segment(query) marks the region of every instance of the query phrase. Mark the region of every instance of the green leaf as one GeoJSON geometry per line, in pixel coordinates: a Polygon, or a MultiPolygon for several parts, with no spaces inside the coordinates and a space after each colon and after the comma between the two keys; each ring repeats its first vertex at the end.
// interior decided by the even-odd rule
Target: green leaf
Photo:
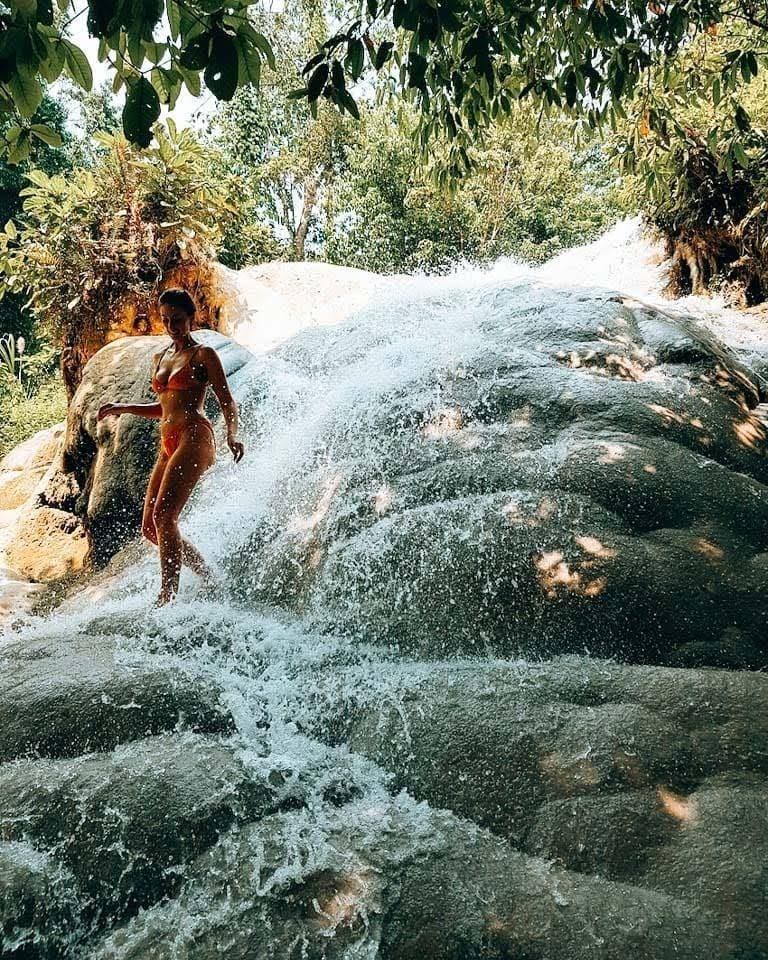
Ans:
{"type": "Polygon", "coordinates": [[[237,86],[252,86],[258,89],[260,82],[261,64],[261,60],[258,54],[248,44],[244,42],[242,37],[238,36],[236,40],[238,63],[237,86]]]}
{"type": "Polygon", "coordinates": [[[333,59],[331,66],[331,81],[333,85],[337,90],[341,90],[345,89],[346,85],[344,70],[340,61],[333,59]]]}
{"type": "Polygon", "coordinates": [[[181,17],[179,5],[176,0],[166,0],[166,10],[171,36],[174,41],[177,41],[180,33],[180,21],[181,17]]]}
{"type": "Polygon", "coordinates": [[[182,67],[188,70],[200,70],[205,68],[208,64],[211,54],[211,47],[212,35],[210,31],[205,31],[187,42],[179,57],[179,62],[182,67]]]}
{"type": "Polygon", "coordinates": [[[28,20],[35,19],[37,12],[37,0],[10,0],[11,9],[16,11],[23,19],[28,20]]]}
{"type": "Polygon", "coordinates": [[[76,84],[86,91],[91,91],[93,83],[93,76],[91,67],[87,57],[82,50],[69,40],[62,38],[61,44],[63,48],[67,71],[76,84]]]}
{"type": "Polygon", "coordinates": [[[304,76],[326,59],[326,54],[321,52],[313,56],[304,66],[302,70],[302,76],[304,76]]]}
{"type": "Polygon", "coordinates": [[[184,83],[190,94],[196,97],[199,97],[201,92],[201,83],[199,74],[196,71],[179,68],[179,71],[183,77],[184,83]]]}
{"type": "Polygon", "coordinates": [[[49,126],[44,124],[32,124],[30,128],[30,133],[43,142],[52,147],[60,147],[62,144],[62,139],[60,134],[49,126]]]}
{"type": "MultiPolygon", "coordinates": [[[[15,105],[23,117],[31,118],[41,104],[43,95],[42,88],[36,76],[26,67],[19,64],[15,75],[11,79],[8,86],[15,105]]],[[[29,145],[27,140],[27,154],[29,145]]]]}
{"type": "Polygon", "coordinates": [[[389,41],[385,41],[380,44],[376,53],[374,64],[376,70],[381,70],[389,59],[391,55],[394,44],[389,41]]]}
{"type": "Polygon", "coordinates": [[[23,162],[29,158],[30,152],[30,143],[28,131],[22,130],[21,134],[13,145],[8,151],[7,158],[9,164],[14,165],[23,162]]]}
{"type": "Polygon", "coordinates": [[[739,103],[736,107],[734,114],[734,119],[737,127],[741,132],[745,132],[751,129],[751,120],[748,113],[746,111],[739,103]]]}
{"type": "Polygon", "coordinates": [[[24,177],[37,187],[44,190],[49,191],[51,186],[51,180],[42,170],[30,170],[24,177]]]}
{"type": "Polygon", "coordinates": [[[132,64],[137,68],[141,68],[145,58],[145,50],[143,41],[138,35],[129,35],[127,46],[129,56],[132,64]]]}
{"type": "Polygon", "coordinates": [[[740,142],[734,142],[732,146],[732,152],[734,157],[737,162],[743,169],[747,169],[750,165],[749,158],[740,142]]]}
{"type": "Polygon", "coordinates": [[[308,98],[310,103],[314,103],[323,91],[327,82],[329,74],[329,67],[328,63],[321,63],[311,75],[307,84],[308,98]]]}
{"type": "Polygon", "coordinates": [[[37,5],[37,16],[36,18],[39,23],[50,26],[53,25],[54,20],[54,16],[52,0],[38,0],[37,5]]]}
{"type": "Polygon", "coordinates": [[[271,45],[265,36],[257,31],[250,23],[245,23],[241,29],[240,33],[247,38],[254,44],[273,71],[276,69],[276,63],[274,53],[271,45]]]}
{"type": "Polygon", "coordinates": [[[155,65],[159,64],[168,51],[168,45],[165,43],[160,43],[152,41],[144,41],[144,52],[148,60],[155,65]]]}
{"type": "Polygon", "coordinates": [[[129,80],[125,105],[122,113],[123,129],[128,140],[143,147],[148,147],[152,139],[151,128],[159,117],[161,109],[157,92],[149,81],[143,76],[129,80]]]}
{"type": "Polygon", "coordinates": [[[358,107],[354,99],[346,89],[339,90],[340,99],[343,106],[356,120],[360,120],[360,115],[358,107]]]}
{"type": "Polygon", "coordinates": [[[104,38],[114,30],[119,4],[118,0],[88,0],[88,14],[87,23],[89,32],[94,36],[104,38]]]}
{"type": "Polygon", "coordinates": [[[233,38],[227,34],[219,33],[214,36],[211,48],[210,60],[204,74],[204,79],[208,88],[219,100],[228,101],[233,97],[238,85],[238,51],[233,38]]]}
{"type": "Polygon", "coordinates": [[[353,80],[357,80],[362,73],[364,61],[364,45],[360,39],[356,38],[349,41],[347,54],[345,62],[348,69],[353,80]]]}
{"type": "Polygon", "coordinates": [[[267,61],[270,67],[274,71],[276,68],[276,63],[274,53],[271,45],[265,36],[259,33],[256,33],[255,40],[259,49],[267,61]]]}

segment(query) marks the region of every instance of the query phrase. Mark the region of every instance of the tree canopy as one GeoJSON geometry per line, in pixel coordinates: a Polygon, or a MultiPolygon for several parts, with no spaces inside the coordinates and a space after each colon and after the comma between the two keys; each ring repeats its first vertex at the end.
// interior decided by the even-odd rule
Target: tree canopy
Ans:
{"type": "MultiPolygon", "coordinates": [[[[744,46],[726,51],[712,70],[703,71],[698,79],[718,98],[754,77],[766,55],[764,42],[768,25],[768,0],[466,0],[367,0],[341,7],[333,35],[320,43],[303,68],[304,83],[292,95],[316,104],[322,97],[356,117],[355,85],[369,69],[386,75],[391,90],[414,100],[423,112],[421,135],[425,140],[439,131],[455,144],[447,175],[460,173],[468,164],[467,146],[482,127],[509,111],[516,100],[530,98],[546,110],[558,106],[579,114],[577,122],[597,126],[623,118],[622,101],[635,94],[642,79],[655,67],[672,76],[678,55],[698,36],[715,35],[721,23],[749,26],[744,46]]],[[[216,98],[229,101],[240,86],[259,86],[263,64],[274,60],[268,32],[256,28],[253,13],[262,8],[252,0],[95,0],[79,8],[70,0],[35,0],[8,0],[7,12],[0,14],[0,110],[19,114],[21,121],[7,129],[6,145],[12,156],[23,159],[30,138],[56,139],[44,124],[25,124],[40,104],[44,85],[65,73],[86,90],[92,83],[92,69],[87,56],[67,34],[74,19],[85,15],[89,34],[99,39],[99,60],[110,63],[116,88],[127,87],[122,123],[129,141],[148,146],[163,103],[173,106],[183,86],[197,96],[203,81],[216,98]]]]}

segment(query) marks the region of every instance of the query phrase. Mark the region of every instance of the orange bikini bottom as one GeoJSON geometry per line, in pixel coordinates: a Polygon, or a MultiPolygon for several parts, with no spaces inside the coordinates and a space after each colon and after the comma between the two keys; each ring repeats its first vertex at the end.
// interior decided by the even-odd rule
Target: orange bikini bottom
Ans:
{"type": "Polygon", "coordinates": [[[215,448],[215,437],[212,425],[207,419],[201,418],[198,420],[192,420],[177,426],[167,428],[161,431],[161,446],[164,454],[169,458],[178,448],[183,434],[187,430],[199,424],[205,425],[210,432],[212,441],[215,448]]]}

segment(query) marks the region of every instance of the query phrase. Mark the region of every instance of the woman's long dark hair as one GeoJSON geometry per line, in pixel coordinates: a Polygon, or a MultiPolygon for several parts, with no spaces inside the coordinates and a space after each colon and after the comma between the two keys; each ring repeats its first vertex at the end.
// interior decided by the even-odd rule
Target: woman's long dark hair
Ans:
{"type": "Polygon", "coordinates": [[[165,304],[169,306],[181,309],[190,316],[194,316],[196,312],[196,306],[194,301],[188,292],[180,288],[170,288],[165,290],[160,294],[158,302],[161,306],[165,304]]]}

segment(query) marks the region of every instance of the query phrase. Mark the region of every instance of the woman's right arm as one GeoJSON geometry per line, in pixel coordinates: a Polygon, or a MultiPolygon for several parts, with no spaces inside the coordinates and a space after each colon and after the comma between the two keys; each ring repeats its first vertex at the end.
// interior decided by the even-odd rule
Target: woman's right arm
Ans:
{"type": "Polygon", "coordinates": [[[109,416],[119,416],[125,414],[129,414],[149,419],[160,419],[162,415],[162,408],[159,402],[154,403],[136,404],[118,404],[108,403],[101,406],[96,417],[99,421],[109,416]]]}

